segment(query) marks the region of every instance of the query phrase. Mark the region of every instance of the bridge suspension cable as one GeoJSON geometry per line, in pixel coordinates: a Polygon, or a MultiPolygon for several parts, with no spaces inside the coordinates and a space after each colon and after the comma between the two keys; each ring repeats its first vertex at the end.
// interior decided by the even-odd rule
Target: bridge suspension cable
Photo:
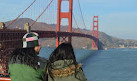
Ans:
{"type": "Polygon", "coordinates": [[[80,14],[81,12],[82,19],[85,29],[87,28],[85,24],[84,18],[82,13],[81,4],[80,6],[80,1],[78,0],[78,4],[80,9],[80,14]]]}
{"type": "Polygon", "coordinates": [[[76,23],[77,29],[79,27],[75,18],[74,14],[72,15],[74,20],[74,22],[76,23]]]}
{"type": "MultiPolygon", "coordinates": [[[[73,15],[73,19],[75,23],[77,28],[79,28],[79,26],[78,25],[75,17],[73,13],[72,17],[73,15]]],[[[78,33],[82,33],[80,30],[78,33]]],[[[76,32],[75,29],[72,31],[76,32]]]]}
{"type": "Polygon", "coordinates": [[[35,0],[30,4],[31,5],[27,7],[19,16],[10,23],[7,25],[7,28],[13,23],[23,14],[36,2],[36,0],[35,0]]]}
{"type": "Polygon", "coordinates": [[[36,22],[43,14],[48,8],[53,1],[53,0],[50,1],[50,2],[40,15],[38,17],[31,25],[31,28],[36,22]]]}

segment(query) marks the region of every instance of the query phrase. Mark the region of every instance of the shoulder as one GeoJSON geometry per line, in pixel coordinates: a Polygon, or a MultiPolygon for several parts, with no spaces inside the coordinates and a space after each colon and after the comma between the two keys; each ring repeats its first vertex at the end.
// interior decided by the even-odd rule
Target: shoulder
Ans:
{"type": "Polygon", "coordinates": [[[87,80],[85,76],[83,69],[80,67],[81,68],[77,69],[76,74],[76,78],[82,81],[87,81],[87,80]]]}
{"type": "Polygon", "coordinates": [[[48,60],[42,57],[39,57],[38,62],[39,67],[42,69],[44,69],[46,67],[47,63],[48,60]]]}
{"type": "Polygon", "coordinates": [[[11,64],[7,65],[9,66],[9,71],[7,72],[11,73],[9,72],[13,73],[24,72],[22,73],[29,72],[35,72],[35,69],[32,67],[24,64],[20,64],[14,63],[15,64],[11,64]]]}
{"type": "Polygon", "coordinates": [[[39,57],[38,55],[39,61],[43,62],[47,62],[47,59],[46,59],[42,57],[39,57]]]}
{"type": "Polygon", "coordinates": [[[10,64],[8,65],[10,69],[11,68],[18,68],[16,69],[21,68],[19,69],[23,68],[21,69],[28,69],[26,68],[32,69],[34,68],[28,65],[15,63],[14,64],[10,64]]]}

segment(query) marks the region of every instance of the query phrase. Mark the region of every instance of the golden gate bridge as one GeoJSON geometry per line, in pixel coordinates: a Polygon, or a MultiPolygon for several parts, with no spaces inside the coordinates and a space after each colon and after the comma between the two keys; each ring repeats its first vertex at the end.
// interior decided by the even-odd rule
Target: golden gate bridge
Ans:
{"type": "MultiPolygon", "coordinates": [[[[73,15],[75,14],[73,10],[73,0],[51,0],[47,1],[41,0],[34,0],[18,17],[11,21],[4,24],[4,23],[1,24],[0,35],[0,63],[3,70],[3,74],[6,75],[8,75],[8,70],[7,61],[8,55],[12,49],[17,48],[21,48],[22,46],[22,38],[25,33],[27,33],[27,31],[22,29],[26,22],[29,29],[29,26],[32,32],[37,32],[40,36],[40,38],[55,38],[56,40],[56,47],[63,42],[72,42],[72,37],[81,37],[88,38],[92,40],[92,49],[97,50],[98,50],[98,41],[99,43],[98,36],[98,16],[94,16],[93,19],[93,29],[91,35],[80,32],[75,31],[73,27],[75,26],[80,28],[82,22],[84,24],[82,25],[86,28],[79,1],[78,2],[81,18],[80,24],[76,21],[76,17],[73,15]],[[68,20],[69,21],[64,23],[68,23],[67,27],[69,27],[64,30],[63,31],[62,21],[64,18],[68,20]],[[62,4],[64,1],[68,3],[68,7],[67,7],[62,4]],[[67,12],[63,12],[62,9],[64,8],[68,8],[68,10],[67,12]],[[53,25],[53,23],[56,22],[56,25],[53,25]],[[22,21],[21,19],[25,18],[22,21]],[[42,23],[45,22],[46,22],[46,24],[42,23]],[[52,24],[52,25],[48,25],[48,24],[52,24]],[[19,22],[20,19],[21,21],[19,22]],[[78,26],[79,24],[80,26],[78,26]],[[43,9],[40,9],[41,8],[43,9]],[[28,18],[30,19],[27,19],[28,18]],[[32,19],[34,20],[31,20],[32,19]],[[55,27],[52,27],[53,26],[55,27]]],[[[10,81],[10,78],[0,78],[0,81],[10,81]]],[[[85,42],[87,41],[82,41],[85,42]]]]}

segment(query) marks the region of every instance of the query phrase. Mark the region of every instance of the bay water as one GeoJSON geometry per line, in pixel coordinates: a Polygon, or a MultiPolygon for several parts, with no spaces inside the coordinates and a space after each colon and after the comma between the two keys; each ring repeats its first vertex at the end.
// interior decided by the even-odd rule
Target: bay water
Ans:
{"type": "MultiPolygon", "coordinates": [[[[74,49],[75,54],[78,62],[83,64],[82,65],[86,77],[88,80],[89,81],[137,81],[137,49],[123,48],[118,48],[120,49],[115,49],[101,50],[94,52],[96,51],[90,50],[78,49],[74,49]]],[[[49,56],[55,48],[49,48],[45,47],[41,49],[40,56],[45,58],[48,59],[49,57],[49,56]]]]}

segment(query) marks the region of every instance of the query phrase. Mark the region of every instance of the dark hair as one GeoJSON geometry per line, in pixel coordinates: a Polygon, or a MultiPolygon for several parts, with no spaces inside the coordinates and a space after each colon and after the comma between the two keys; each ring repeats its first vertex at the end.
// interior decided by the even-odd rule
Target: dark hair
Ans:
{"type": "Polygon", "coordinates": [[[64,59],[68,60],[72,59],[75,63],[76,62],[76,58],[75,57],[72,45],[69,43],[63,43],[59,45],[52,53],[49,58],[49,60],[52,64],[53,63],[58,60],[64,60],[64,59]]]}
{"type": "Polygon", "coordinates": [[[38,57],[34,49],[35,48],[18,48],[14,50],[13,51],[10,55],[9,58],[9,63],[11,64],[18,63],[28,65],[34,68],[38,67],[38,57]]]}
{"type": "Polygon", "coordinates": [[[51,70],[52,70],[51,63],[54,63],[55,61],[62,60],[73,60],[75,66],[75,68],[77,64],[75,56],[72,45],[69,43],[63,43],[59,45],[51,54],[49,58],[48,65],[47,63],[46,71],[45,80],[43,81],[48,81],[48,76],[49,74],[52,79],[53,80],[54,80],[52,75],[51,70]],[[47,72],[48,69],[48,74],[47,72]]]}

